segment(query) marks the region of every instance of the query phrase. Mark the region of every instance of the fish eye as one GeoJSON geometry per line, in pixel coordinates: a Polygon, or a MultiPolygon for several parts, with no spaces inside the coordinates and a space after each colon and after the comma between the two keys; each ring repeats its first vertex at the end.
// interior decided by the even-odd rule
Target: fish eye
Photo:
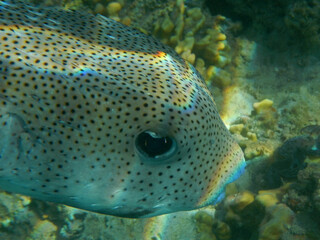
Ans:
{"type": "Polygon", "coordinates": [[[144,131],[137,136],[135,142],[135,147],[142,160],[147,163],[166,163],[172,160],[171,156],[172,157],[175,153],[177,149],[177,144],[174,138],[167,136],[161,136],[155,132],[149,131],[144,131]]]}

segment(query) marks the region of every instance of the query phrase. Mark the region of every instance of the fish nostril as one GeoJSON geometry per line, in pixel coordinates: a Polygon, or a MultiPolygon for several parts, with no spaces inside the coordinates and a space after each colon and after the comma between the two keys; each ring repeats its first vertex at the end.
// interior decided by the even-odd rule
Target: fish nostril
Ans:
{"type": "Polygon", "coordinates": [[[135,142],[135,146],[138,152],[144,161],[152,163],[160,163],[167,162],[169,161],[171,156],[176,152],[177,146],[175,139],[171,137],[166,136],[166,137],[161,136],[154,132],[148,131],[147,131],[140,133],[136,138],[135,142]]]}

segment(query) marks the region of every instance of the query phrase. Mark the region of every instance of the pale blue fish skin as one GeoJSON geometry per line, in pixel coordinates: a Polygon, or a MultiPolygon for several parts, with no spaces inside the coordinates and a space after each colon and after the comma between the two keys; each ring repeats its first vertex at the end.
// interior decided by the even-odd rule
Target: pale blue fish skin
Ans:
{"type": "Polygon", "coordinates": [[[19,1],[0,1],[0,189],[27,195],[40,199],[64,204],[88,210],[117,216],[137,218],[154,216],[172,212],[195,209],[211,204],[218,199],[227,183],[236,179],[243,170],[245,163],[242,151],[221,121],[212,96],[198,72],[176,54],[173,50],[154,39],[128,27],[104,17],[71,11],[33,7],[19,1]]]}

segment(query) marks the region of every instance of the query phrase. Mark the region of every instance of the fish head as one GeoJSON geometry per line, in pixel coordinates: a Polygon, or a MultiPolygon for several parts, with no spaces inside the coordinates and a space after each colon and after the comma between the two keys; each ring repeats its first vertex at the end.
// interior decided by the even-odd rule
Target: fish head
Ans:
{"type": "MultiPolygon", "coordinates": [[[[112,144],[106,147],[111,162],[106,170],[102,169],[101,174],[106,175],[104,197],[94,195],[94,193],[101,194],[101,187],[91,184],[93,188],[92,195],[94,200],[101,199],[100,203],[95,202],[93,210],[119,216],[130,217],[149,217],[162,214],[198,208],[215,203],[223,192],[225,185],[237,178],[244,168],[244,160],[242,151],[228,131],[220,118],[212,96],[199,73],[189,64],[183,61],[177,61],[168,54],[161,52],[145,56],[144,60],[150,63],[151,69],[149,73],[144,73],[144,78],[137,83],[130,82],[122,75],[123,81],[119,80],[116,85],[123,87],[117,90],[117,104],[108,116],[113,115],[116,120],[110,127],[111,121],[105,124],[112,132],[112,144]]],[[[132,79],[141,79],[141,73],[131,75],[132,79]]],[[[134,52],[135,57],[141,53],[134,52]]]]}

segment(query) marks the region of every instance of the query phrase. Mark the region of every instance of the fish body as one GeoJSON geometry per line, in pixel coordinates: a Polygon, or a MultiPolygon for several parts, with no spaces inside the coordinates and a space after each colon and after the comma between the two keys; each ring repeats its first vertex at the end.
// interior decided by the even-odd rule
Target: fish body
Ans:
{"type": "Polygon", "coordinates": [[[203,207],[216,201],[227,183],[235,179],[244,169],[243,153],[226,128],[220,118],[213,99],[202,78],[194,68],[183,60],[170,48],[150,37],[110,19],[79,12],[29,6],[20,1],[0,1],[0,189],[23,194],[40,199],[64,204],[92,211],[118,216],[138,218],[203,207]]]}

